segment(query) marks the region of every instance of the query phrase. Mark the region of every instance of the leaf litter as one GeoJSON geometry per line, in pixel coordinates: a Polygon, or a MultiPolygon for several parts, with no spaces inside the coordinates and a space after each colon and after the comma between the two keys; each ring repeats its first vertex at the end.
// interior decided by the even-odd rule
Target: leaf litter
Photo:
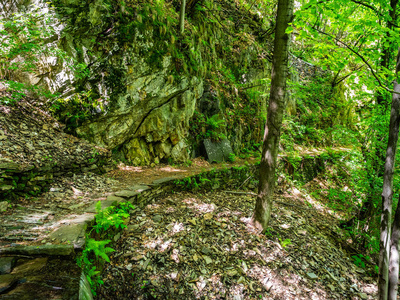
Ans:
{"type": "Polygon", "coordinates": [[[204,194],[183,192],[171,194],[141,209],[136,209],[130,218],[128,227],[124,231],[114,247],[116,251],[110,255],[111,262],[105,266],[103,274],[104,285],[98,290],[98,299],[181,299],[373,299],[376,294],[376,283],[371,273],[356,266],[342,248],[342,238],[333,218],[317,210],[312,210],[298,199],[303,195],[292,197],[287,193],[276,197],[277,202],[274,206],[270,227],[265,234],[258,234],[251,225],[251,215],[255,202],[254,196],[212,191],[204,194]]]}

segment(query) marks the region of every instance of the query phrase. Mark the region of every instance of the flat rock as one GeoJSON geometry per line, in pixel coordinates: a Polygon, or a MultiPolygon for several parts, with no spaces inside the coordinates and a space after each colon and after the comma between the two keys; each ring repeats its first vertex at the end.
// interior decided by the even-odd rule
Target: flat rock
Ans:
{"type": "Polygon", "coordinates": [[[308,278],[312,279],[313,280],[317,279],[318,277],[315,273],[309,272],[311,273],[307,273],[308,278]]]}
{"type": "Polygon", "coordinates": [[[75,249],[80,248],[78,249],[82,248],[85,242],[85,231],[86,225],[84,224],[71,224],[73,225],[64,226],[51,233],[49,236],[51,239],[55,239],[58,242],[69,242],[73,244],[75,249]]]}
{"type": "Polygon", "coordinates": [[[128,188],[131,190],[136,192],[140,192],[139,193],[152,188],[148,187],[150,186],[144,185],[134,185],[128,188]]]}
{"type": "MultiPolygon", "coordinates": [[[[106,202],[107,201],[114,201],[118,203],[124,201],[125,199],[121,197],[114,195],[111,195],[107,196],[106,202]]],[[[103,200],[102,203],[104,202],[103,200]]]]}
{"type": "Polygon", "coordinates": [[[138,194],[140,194],[140,192],[128,190],[121,190],[123,191],[119,191],[115,193],[115,196],[120,197],[126,198],[130,198],[138,194]]]}
{"type": "Polygon", "coordinates": [[[153,181],[153,184],[158,185],[164,183],[170,182],[176,180],[176,178],[174,177],[164,177],[166,178],[161,178],[153,181]]]}
{"type": "Polygon", "coordinates": [[[23,246],[19,245],[15,247],[9,247],[0,249],[0,255],[5,254],[10,254],[31,255],[46,255],[51,256],[55,255],[60,256],[66,256],[70,255],[74,253],[74,246],[71,244],[67,245],[49,245],[27,246],[23,246]]]}

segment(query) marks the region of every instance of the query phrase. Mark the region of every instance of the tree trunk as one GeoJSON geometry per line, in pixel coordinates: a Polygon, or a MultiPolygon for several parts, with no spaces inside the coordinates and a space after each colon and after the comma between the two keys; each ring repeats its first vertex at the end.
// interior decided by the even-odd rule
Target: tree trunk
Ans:
{"type": "MultiPolygon", "coordinates": [[[[392,208],[393,186],[393,174],[398,137],[400,118],[400,95],[393,93],[392,105],[390,118],[389,131],[389,135],[384,171],[382,200],[382,206],[380,244],[379,267],[379,277],[378,281],[379,299],[384,300],[388,299],[388,293],[389,279],[388,281],[389,271],[390,245],[391,231],[392,208]]],[[[394,92],[400,92],[400,85],[396,82],[394,82],[394,92]]],[[[398,70],[399,58],[399,52],[397,61],[396,74],[398,70]]],[[[397,250],[398,245],[395,246],[397,250]]],[[[399,259],[394,257],[393,259],[399,259]]]]}
{"type": "Polygon", "coordinates": [[[270,98],[267,113],[267,120],[264,134],[262,155],[260,167],[260,174],[258,192],[253,219],[254,225],[259,229],[264,231],[267,227],[270,219],[275,183],[275,174],[277,158],[279,147],[280,133],[285,105],[286,82],[288,67],[288,57],[289,35],[285,33],[288,23],[292,21],[294,0],[278,0],[278,7],[276,24],[271,81],[270,98]]]}
{"type": "MultiPolygon", "coordinates": [[[[399,273],[399,250],[400,228],[400,206],[398,203],[393,224],[390,245],[390,256],[388,270],[388,300],[396,300],[397,298],[398,285],[399,273]]],[[[392,130],[396,130],[396,137],[398,138],[400,118],[400,94],[397,94],[393,93],[392,102],[392,106],[391,118],[393,113],[396,117],[395,128],[392,130]]],[[[396,75],[398,74],[400,67],[400,48],[399,48],[397,57],[396,66],[396,75]]],[[[400,85],[395,80],[394,85],[394,92],[400,93],[400,85]]],[[[396,141],[397,144],[397,138],[396,141]]]]}
{"type": "MultiPolygon", "coordinates": [[[[397,207],[394,220],[392,229],[392,233],[390,245],[389,273],[388,280],[389,278],[388,297],[389,300],[396,300],[397,298],[398,287],[399,271],[399,251],[400,229],[400,206],[398,203],[397,207]]],[[[400,197],[399,200],[400,202],[400,197]]]]}
{"type": "Polygon", "coordinates": [[[182,0],[180,11],[180,24],[179,22],[180,28],[180,33],[183,34],[184,32],[184,26],[185,14],[186,0],[182,0]]]}

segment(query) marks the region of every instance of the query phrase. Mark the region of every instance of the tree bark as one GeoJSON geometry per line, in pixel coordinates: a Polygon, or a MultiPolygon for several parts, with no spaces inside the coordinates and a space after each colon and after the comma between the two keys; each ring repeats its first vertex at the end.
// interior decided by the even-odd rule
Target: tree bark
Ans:
{"type": "Polygon", "coordinates": [[[254,225],[260,230],[266,230],[270,219],[275,185],[275,175],[276,165],[279,147],[280,133],[285,106],[286,82],[288,67],[288,57],[289,35],[285,33],[289,22],[291,22],[293,17],[293,6],[294,0],[279,0],[276,23],[271,81],[270,98],[267,113],[267,120],[264,133],[262,156],[260,166],[260,173],[258,191],[253,219],[254,225]]]}
{"type": "Polygon", "coordinates": [[[397,207],[394,220],[392,229],[392,233],[390,245],[389,273],[388,278],[389,282],[388,291],[388,300],[396,300],[397,298],[398,289],[399,269],[399,251],[400,229],[400,206],[398,203],[397,207]]]}
{"type": "MultiPolygon", "coordinates": [[[[379,266],[379,277],[378,282],[379,300],[384,300],[388,299],[389,275],[389,264],[391,245],[390,247],[391,231],[392,208],[393,186],[393,175],[399,130],[400,116],[400,95],[393,93],[389,129],[389,136],[384,169],[382,201],[382,205],[381,224],[379,266]]],[[[396,82],[394,82],[394,92],[400,92],[400,85],[396,82]]],[[[396,73],[397,73],[399,62],[399,56],[398,54],[396,73]]],[[[398,261],[398,257],[393,257],[393,259],[398,261]]],[[[399,245],[395,245],[396,250],[399,245]]]]}
{"type": "MultiPolygon", "coordinates": [[[[399,271],[399,250],[400,228],[400,206],[398,203],[393,224],[390,245],[390,254],[388,270],[388,300],[396,300],[397,298],[398,287],[399,271]]],[[[392,100],[392,112],[396,117],[396,121],[394,130],[398,130],[396,132],[397,139],[398,138],[400,119],[400,94],[399,94],[393,93],[392,100]],[[393,113],[393,108],[395,110],[393,113]]],[[[400,48],[399,48],[397,57],[396,66],[396,75],[398,74],[400,67],[400,48]]],[[[400,85],[395,80],[394,85],[394,92],[400,93],[400,85]]]]}
{"type": "Polygon", "coordinates": [[[180,9],[180,24],[179,22],[180,28],[180,33],[183,34],[184,32],[184,26],[185,14],[186,0],[182,0],[181,6],[180,9]]]}

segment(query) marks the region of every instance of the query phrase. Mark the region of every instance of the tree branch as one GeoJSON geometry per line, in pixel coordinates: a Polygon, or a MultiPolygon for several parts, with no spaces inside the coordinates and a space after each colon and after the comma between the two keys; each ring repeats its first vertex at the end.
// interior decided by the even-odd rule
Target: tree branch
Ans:
{"type": "Polygon", "coordinates": [[[370,70],[373,76],[377,81],[379,86],[385,90],[393,94],[399,94],[399,93],[394,91],[383,85],[379,78],[372,67],[366,59],[360,54],[350,46],[337,38],[327,33],[320,30],[313,26],[312,28],[318,32],[329,37],[333,39],[337,42],[341,44],[350,51],[361,59],[364,63],[370,70]]]}

